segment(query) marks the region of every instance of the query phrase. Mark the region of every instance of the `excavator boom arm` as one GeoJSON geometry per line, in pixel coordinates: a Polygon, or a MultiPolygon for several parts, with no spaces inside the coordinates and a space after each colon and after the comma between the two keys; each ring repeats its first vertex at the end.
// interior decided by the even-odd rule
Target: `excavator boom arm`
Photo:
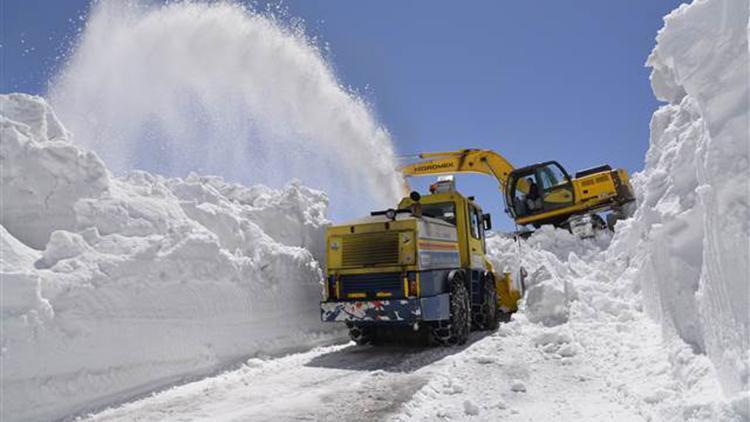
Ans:
{"type": "Polygon", "coordinates": [[[509,161],[494,151],[474,149],[466,149],[461,151],[425,153],[417,155],[420,161],[402,166],[400,170],[405,177],[465,173],[476,173],[494,176],[498,181],[500,189],[504,191],[506,186],[508,176],[513,169],[509,161]]]}

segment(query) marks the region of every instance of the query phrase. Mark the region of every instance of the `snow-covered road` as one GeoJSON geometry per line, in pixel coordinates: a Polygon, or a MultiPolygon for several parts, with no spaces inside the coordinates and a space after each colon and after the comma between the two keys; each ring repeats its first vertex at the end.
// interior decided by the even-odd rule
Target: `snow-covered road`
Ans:
{"type": "Polygon", "coordinates": [[[505,338],[495,335],[484,338],[475,334],[475,342],[464,349],[423,349],[396,346],[376,347],[360,347],[349,344],[319,348],[307,352],[269,360],[252,359],[239,369],[172,389],[89,417],[85,421],[162,421],[201,420],[242,421],[289,420],[335,420],[360,421],[398,419],[409,419],[409,413],[403,413],[411,401],[418,399],[421,407],[427,405],[425,397],[445,395],[450,399],[429,404],[441,415],[472,413],[472,409],[464,409],[463,399],[454,410],[450,405],[454,398],[469,397],[464,389],[472,378],[489,389],[478,395],[472,394],[472,401],[485,416],[501,413],[510,419],[525,420],[529,417],[574,417],[578,420],[642,420],[639,416],[600,392],[607,382],[593,371],[581,374],[576,367],[563,365],[543,357],[533,350],[506,346],[509,352],[491,356],[483,354],[491,349],[502,350],[505,338]],[[522,393],[505,388],[492,390],[517,377],[527,378],[527,389],[541,387],[538,391],[522,393]],[[553,406],[539,406],[531,396],[544,399],[553,406]],[[530,382],[532,372],[545,375],[530,382]],[[532,362],[525,362],[520,359],[535,355],[532,362]],[[429,384],[428,388],[415,398],[415,394],[429,384]],[[483,403],[477,397],[486,397],[488,401],[483,403]],[[432,384],[444,387],[435,390],[432,384]]]}
{"type": "Polygon", "coordinates": [[[367,420],[380,419],[399,410],[400,406],[411,398],[428,380],[432,363],[460,349],[437,349],[427,350],[409,347],[390,346],[374,348],[347,344],[317,348],[306,352],[273,359],[251,359],[240,368],[217,376],[174,388],[144,399],[92,416],[89,421],[236,420],[250,421],[279,420],[367,420]]]}
{"type": "Polygon", "coordinates": [[[622,421],[663,420],[665,408],[659,403],[678,394],[658,387],[667,380],[667,363],[656,326],[644,319],[632,325],[632,329],[603,325],[586,327],[587,332],[599,331],[601,341],[578,342],[566,327],[547,330],[523,322],[512,322],[491,335],[474,333],[468,346],[457,348],[424,348],[401,346],[362,347],[351,344],[329,346],[278,358],[249,360],[238,369],[181,386],[87,417],[84,421],[184,421],[345,420],[349,421],[462,419],[527,421],[531,420],[622,421]],[[613,344],[611,334],[617,331],[623,332],[621,343],[613,344]],[[649,362],[648,368],[638,369],[643,358],[649,362]],[[647,390],[639,390],[642,383],[647,390]],[[662,373],[653,369],[664,368],[662,373]]]}

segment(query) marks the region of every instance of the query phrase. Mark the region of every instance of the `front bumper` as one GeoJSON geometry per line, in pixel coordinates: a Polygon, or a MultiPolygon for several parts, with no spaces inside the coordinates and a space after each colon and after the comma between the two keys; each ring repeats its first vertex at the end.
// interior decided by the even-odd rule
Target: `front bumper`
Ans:
{"type": "Polygon", "coordinates": [[[355,301],[321,302],[321,321],[326,322],[378,322],[389,323],[393,322],[412,323],[418,321],[432,321],[445,320],[449,318],[449,294],[447,293],[429,297],[405,299],[387,300],[355,301]]]}

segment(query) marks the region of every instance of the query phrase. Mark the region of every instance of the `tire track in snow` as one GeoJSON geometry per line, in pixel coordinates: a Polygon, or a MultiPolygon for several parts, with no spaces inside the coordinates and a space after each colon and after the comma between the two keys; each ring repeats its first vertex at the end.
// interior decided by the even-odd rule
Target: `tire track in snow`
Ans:
{"type": "MultiPolygon", "coordinates": [[[[466,348],[421,348],[402,346],[360,347],[348,344],[316,348],[310,351],[268,360],[250,359],[241,368],[195,382],[176,387],[130,403],[79,419],[83,422],[110,421],[159,421],[204,420],[218,421],[313,420],[332,420],[362,421],[381,420],[395,413],[429,381],[434,363],[466,348]]],[[[483,337],[476,333],[472,338],[475,342],[483,337]]]]}

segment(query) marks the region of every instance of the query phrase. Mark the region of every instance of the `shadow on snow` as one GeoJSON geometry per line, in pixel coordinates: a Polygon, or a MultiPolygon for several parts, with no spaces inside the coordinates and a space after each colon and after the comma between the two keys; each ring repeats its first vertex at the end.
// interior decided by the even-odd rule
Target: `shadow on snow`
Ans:
{"type": "Polygon", "coordinates": [[[461,352],[491,333],[487,332],[473,332],[466,344],[459,346],[446,347],[434,346],[423,346],[412,344],[402,344],[390,343],[374,346],[369,345],[365,346],[352,345],[346,348],[317,356],[308,362],[305,366],[314,367],[363,371],[380,371],[404,373],[410,373],[432,364],[444,358],[461,352]]]}

